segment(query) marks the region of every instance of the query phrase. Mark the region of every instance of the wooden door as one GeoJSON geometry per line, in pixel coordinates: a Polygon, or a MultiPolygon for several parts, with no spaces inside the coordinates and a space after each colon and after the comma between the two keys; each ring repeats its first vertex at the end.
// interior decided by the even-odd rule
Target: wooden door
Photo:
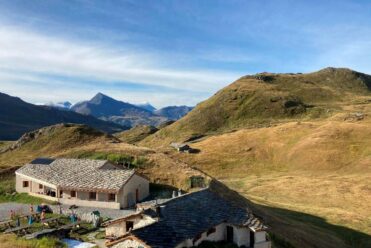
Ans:
{"type": "Polygon", "coordinates": [[[254,232],[250,230],[250,247],[254,247],[255,239],[255,233],[254,232]]]}
{"type": "Polygon", "coordinates": [[[139,189],[136,189],[136,202],[139,202],[139,189]]]}
{"type": "Polygon", "coordinates": [[[233,227],[231,226],[227,226],[227,241],[231,243],[233,243],[233,238],[234,234],[233,231],[233,227]]]}

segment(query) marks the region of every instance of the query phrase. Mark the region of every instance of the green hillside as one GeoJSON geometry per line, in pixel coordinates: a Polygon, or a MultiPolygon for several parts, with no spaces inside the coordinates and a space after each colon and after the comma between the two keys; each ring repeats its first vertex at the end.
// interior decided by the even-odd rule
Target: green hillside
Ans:
{"type": "Polygon", "coordinates": [[[266,127],[276,123],[294,120],[307,120],[327,117],[342,110],[342,106],[357,101],[365,101],[370,100],[371,76],[347,69],[326,68],[317,72],[305,74],[280,74],[264,73],[243,77],[218,92],[209,99],[201,103],[187,115],[180,120],[145,139],[141,144],[151,146],[166,145],[174,141],[186,141],[207,134],[224,132],[243,127],[266,127]]]}

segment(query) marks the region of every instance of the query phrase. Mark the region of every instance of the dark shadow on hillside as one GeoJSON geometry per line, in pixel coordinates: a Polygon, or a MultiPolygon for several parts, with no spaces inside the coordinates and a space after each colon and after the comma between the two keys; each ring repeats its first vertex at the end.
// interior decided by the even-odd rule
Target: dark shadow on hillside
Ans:
{"type": "Polygon", "coordinates": [[[342,226],[336,225],[329,223],[323,218],[308,214],[280,208],[271,207],[254,203],[244,197],[237,192],[230,189],[225,185],[214,179],[210,183],[210,189],[230,201],[241,207],[248,208],[269,227],[269,232],[275,247],[322,247],[326,248],[331,247],[337,248],[342,247],[362,248],[371,247],[371,236],[367,234],[342,226]]]}
{"type": "Polygon", "coordinates": [[[171,198],[174,190],[175,191],[178,192],[178,188],[169,185],[163,184],[151,183],[150,186],[150,197],[149,197],[145,200],[164,199],[171,198]]]}

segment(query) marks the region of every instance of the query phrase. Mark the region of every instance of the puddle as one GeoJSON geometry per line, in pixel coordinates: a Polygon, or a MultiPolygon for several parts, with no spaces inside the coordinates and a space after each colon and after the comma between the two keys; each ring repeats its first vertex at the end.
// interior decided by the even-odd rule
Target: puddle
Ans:
{"type": "Polygon", "coordinates": [[[89,248],[96,247],[96,244],[86,242],[82,242],[77,240],[71,239],[62,239],[62,243],[63,241],[66,245],[67,243],[68,248],[89,248]]]}

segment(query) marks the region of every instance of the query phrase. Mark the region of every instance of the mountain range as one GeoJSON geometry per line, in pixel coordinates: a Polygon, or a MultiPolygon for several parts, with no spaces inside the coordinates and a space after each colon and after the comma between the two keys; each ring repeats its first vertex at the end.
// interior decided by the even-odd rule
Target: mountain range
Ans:
{"type": "Polygon", "coordinates": [[[69,101],[55,103],[51,102],[44,105],[65,110],[71,110],[78,113],[86,115],[91,115],[106,121],[111,121],[121,125],[133,127],[140,125],[146,125],[157,126],[166,121],[180,119],[193,109],[193,107],[183,106],[170,106],[159,109],[157,109],[148,102],[140,104],[133,104],[117,100],[101,93],[99,93],[89,100],[80,102],[73,105],[69,101]]]}
{"type": "Polygon", "coordinates": [[[78,113],[86,115],[91,115],[97,118],[107,121],[111,121],[121,125],[134,127],[140,125],[146,125],[157,126],[166,121],[171,120],[176,120],[181,118],[189,112],[193,108],[184,106],[176,106],[163,108],[158,110],[148,103],[136,105],[121,101],[119,101],[101,93],[97,93],[92,99],[75,104],[70,109],[78,113]]]}
{"type": "Polygon", "coordinates": [[[75,112],[60,110],[59,108],[34,105],[23,101],[19,98],[10,96],[6,94],[0,93],[0,140],[13,140],[18,138],[25,133],[42,127],[59,123],[74,123],[85,124],[108,133],[115,133],[129,128],[127,127],[110,122],[100,120],[92,116],[79,114],[75,112]]]}

